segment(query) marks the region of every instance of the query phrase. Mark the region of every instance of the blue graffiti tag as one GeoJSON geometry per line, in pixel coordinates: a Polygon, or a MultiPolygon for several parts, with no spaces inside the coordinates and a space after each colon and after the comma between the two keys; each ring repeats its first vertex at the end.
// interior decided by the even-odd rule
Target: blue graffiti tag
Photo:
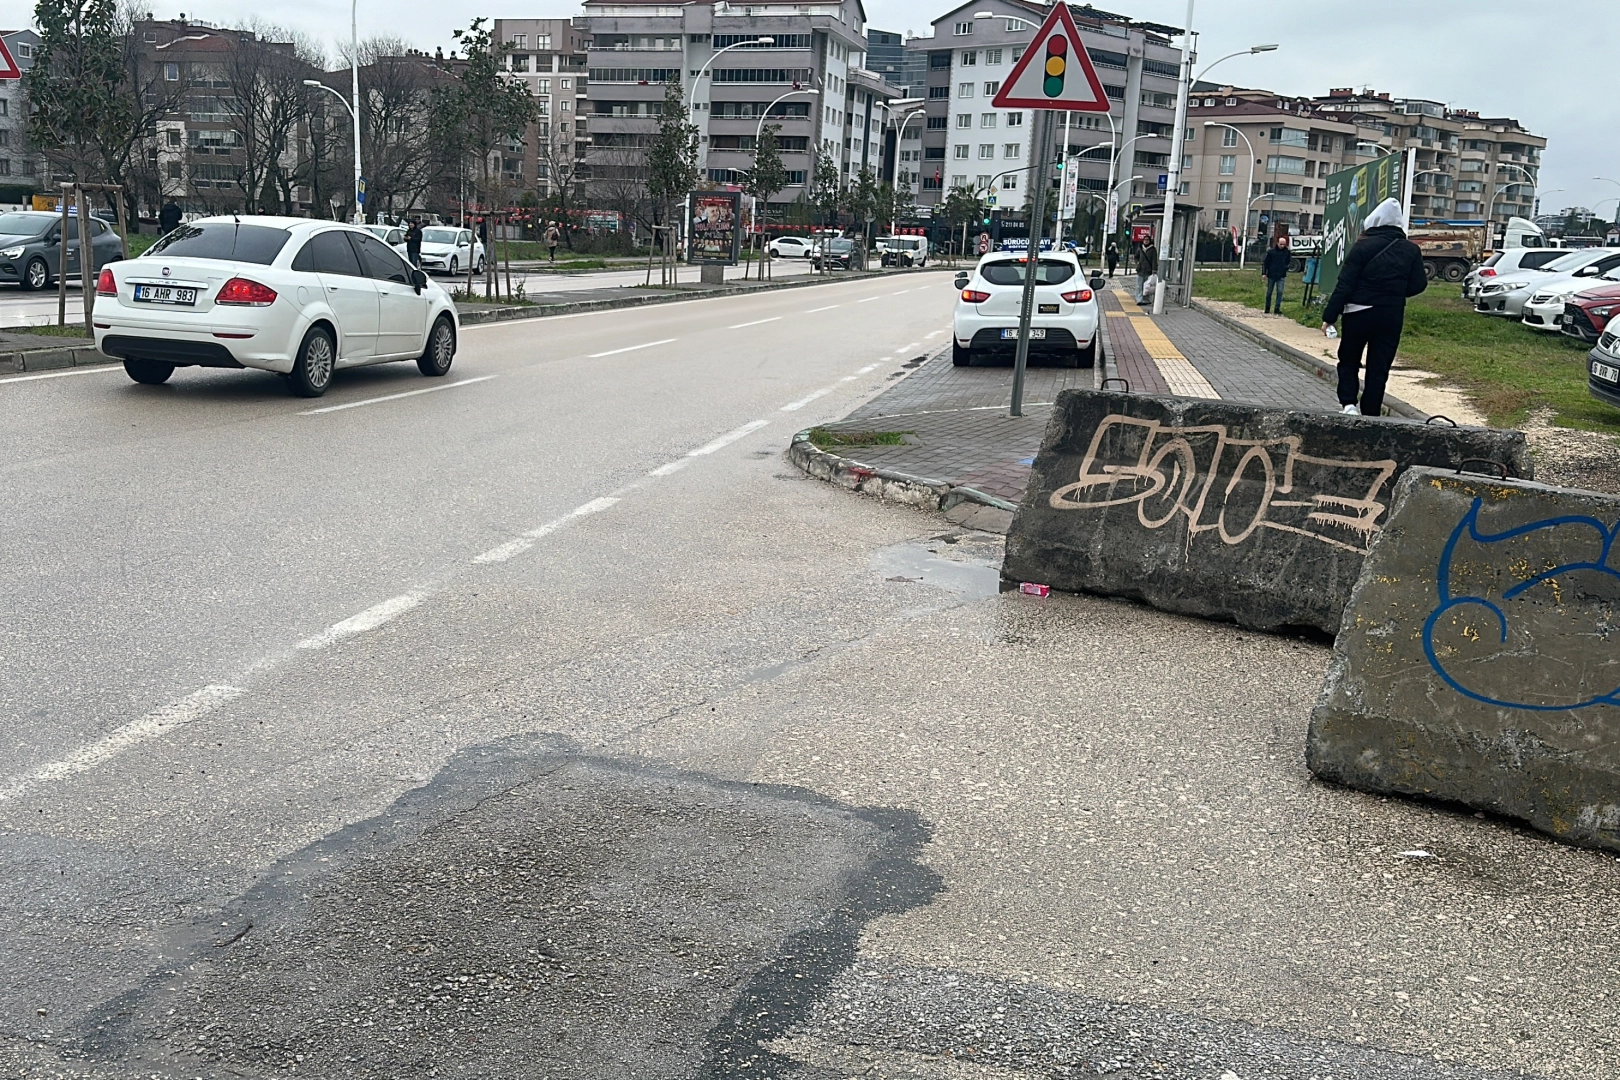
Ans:
{"type": "Polygon", "coordinates": [[[1483,533],[1477,524],[1482,500],[1477,498],[1451,533],[1437,566],[1437,588],[1439,603],[1425,621],[1422,640],[1425,654],[1434,671],[1456,692],[1477,701],[1499,707],[1537,711],[1562,711],[1602,704],[1620,705],[1620,687],[1579,702],[1553,705],[1510,701],[1492,697],[1467,688],[1445,668],[1435,649],[1433,635],[1437,622],[1451,610],[1466,606],[1482,607],[1492,613],[1498,621],[1501,641],[1506,644],[1509,620],[1498,605],[1481,596],[1453,596],[1451,586],[1452,559],[1458,543],[1465,533],[1473,540],[1486,545],[1500,543],[1541,530],[1573,525],[1590,527],[1601,539],[1601,554],[1597,561],[1567,563],[1542,572],[1507,589],[1502,596],[1503,601],[1512,600],[1534,587],[1560,575],[1583,571],[1595,572],[1620,581],[1620,573],[1607,565],[1611,549],[1620,531],[1620,522],[1610,526],[1595,518],[1575,515],[1547,518],[1498,533],[1483,533]]]}

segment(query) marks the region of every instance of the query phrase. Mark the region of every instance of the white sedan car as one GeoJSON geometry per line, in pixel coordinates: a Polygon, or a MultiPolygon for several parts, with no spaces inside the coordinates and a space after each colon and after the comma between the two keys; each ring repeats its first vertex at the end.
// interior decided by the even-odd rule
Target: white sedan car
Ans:
{"type": "Polygon", "coordinates": [[[769,247],[773,256],[781,258],[809,258],[812,253],[813,243],[807,239],[795,236],[782,236],[771,241],[769,247]]]}
{"type": "Polygon", "coordinates": [[[108,265],[99,275],[92,319],[97,350],[122,360],[131,379],[144,384],[163,384],[177,367],[253,368],[287,375],[292,393],[310,398],[325,393],[336,369],[414,359],[423,375],[443,376],[451,369],[460,323],[449,296],[370,233],[348,225],[309,219],[248,216],[202,218],[170,232],[141,257],[108,265]]]}
{"type": "Polygon", "coordinates": [[[470,264],[475,274],[483,274],[485,266],[485,253],[483,245],[468,228],[434,226],[424,228],[421,252],[421,268],[431,273],[443,273],[453,276],[465,273],[470,264]]]}
{"type": "MultiPolygon", "coordinates": [[[[1069,367],[1094,367],[1098,353],[1099,304],[1076,256],[1068,252],[1042,252],[1039,256],[1030,338],[1030,357],[1052,358],[1069,367]]],[[[958,366],[969,366],[974,356],[1012,355],[1016,349],[1027,256],[1012,252],[996,252],[983,256],[972,275],[960,274],[955,283],[960,292],[953,316],[953,363],[958,366]]]]}
{"type": "Polygon", "coordinates": [[[1578,293],[1597,287],[1611,285],[1620,280],[1620,266],[1616,266],[1595,277],[1586,277],[1559,279],[1544,288],[1538,287],[1523,307],[1521,323],[1532,330],[1561,333],[1563,328],[1561,320],[1569,300],[1578,293]]]}

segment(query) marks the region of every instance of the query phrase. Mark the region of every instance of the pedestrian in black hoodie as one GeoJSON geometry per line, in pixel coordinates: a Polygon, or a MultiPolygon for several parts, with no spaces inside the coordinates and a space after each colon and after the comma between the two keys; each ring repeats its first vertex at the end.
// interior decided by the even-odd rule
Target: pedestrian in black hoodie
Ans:
{"type": "Polygon", "coordinates": [[[1284,291],[1291,255],[1288,238],[1284,236],[1277,236],[1273,247],[1268,250],[1263,260],[1262,271],[1266,281],[1265,311],[1270,314],[1273,309],[1273,296],[1275,293],[1275,311],[1280,315],[1284,291]]]}
{"type": "Polygon", "coordinates": [[[1378,205],[1365,219],[1363,232],[1346,257],[1335,288],[1324,308],[1322,326],[1324,333],[1343,316],[1338,355],[1338,397],[1344,414],[1381,416],[1385,386],[1401,338],[1406,300],[1423,292],[1427,284],[1421,250],[1407,238],[1401,227],[1403,217],[1399,201],[1391,197],[1378,205]],[[1358,409],[1359,372],[1365,350],[1366,375],[1358,409]]]}

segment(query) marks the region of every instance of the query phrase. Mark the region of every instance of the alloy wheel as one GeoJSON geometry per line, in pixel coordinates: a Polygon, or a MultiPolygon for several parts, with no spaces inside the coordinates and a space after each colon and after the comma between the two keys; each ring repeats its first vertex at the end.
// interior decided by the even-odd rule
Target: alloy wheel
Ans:
{"type": "Polygon", "coordinates": [[[305,369],[307,379],[311,386],[318,389],[323,389],[329,384],[334,368],[334,357],[331,341],[323,334],[317,334],[312,339],[306,352],[305,369]]]}

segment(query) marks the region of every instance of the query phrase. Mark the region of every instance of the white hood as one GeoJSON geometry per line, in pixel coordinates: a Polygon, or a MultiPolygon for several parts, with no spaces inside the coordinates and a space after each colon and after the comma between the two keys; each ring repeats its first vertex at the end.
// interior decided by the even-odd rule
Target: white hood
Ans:
{"type": "Polygon", "coordinates": [[[1368,229],[1385,226],[1404,227],[1404,218],[1400,202],[1394,198],[1388,198],[1375,207],[1363,221],[1362,229],[1368,229]]]}

